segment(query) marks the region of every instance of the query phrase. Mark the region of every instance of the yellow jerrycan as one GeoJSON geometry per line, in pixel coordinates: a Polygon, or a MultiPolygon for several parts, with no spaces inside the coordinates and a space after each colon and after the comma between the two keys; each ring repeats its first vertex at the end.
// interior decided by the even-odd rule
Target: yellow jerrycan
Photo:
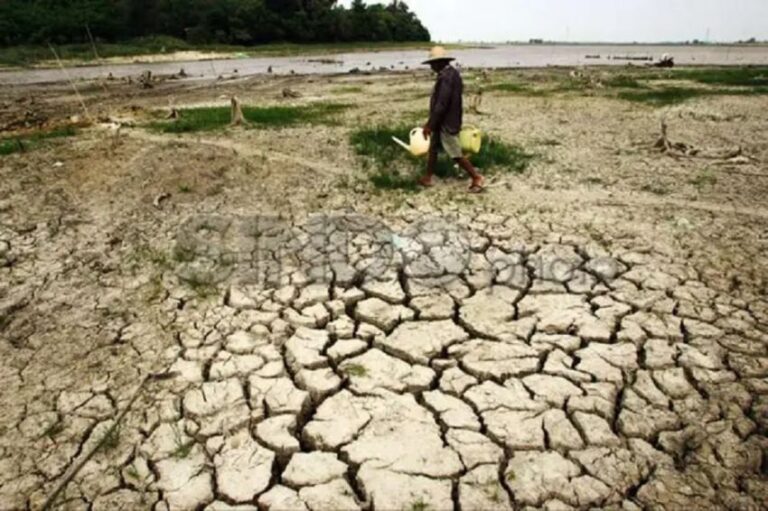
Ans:
{"type": "MultiPolygon", "coordinates": [[[[430,139],[424,137],[422,128],[418,127],[411,130],[408,144],[393,136],[392,140],[416,157],[423,156],[429,152],[430,144],[430,139]]],[[[476,126],[466,126],[461,131],[459,136],[461,148],[464,153],[476,154],[480,152],[482,144],[482,133],[476,126]]]]}
{"type": "Polygon", "coordinates": [[[474,126],[468,125],[463,127],[459,135],[462,151],[466,153],[476,154],[480,152],[482,144],[482,133],[480,129],[474,126]]]}

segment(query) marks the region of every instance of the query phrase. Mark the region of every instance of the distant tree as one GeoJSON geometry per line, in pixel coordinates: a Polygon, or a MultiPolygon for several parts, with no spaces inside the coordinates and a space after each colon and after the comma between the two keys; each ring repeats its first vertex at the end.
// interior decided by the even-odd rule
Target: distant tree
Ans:
{"type": "Polygon", "coordinates": [[[151,35],[168,35],[196,43],[219,42],[223,43],[256,44],[274,41],[307,42],[346,41],[382,41],[429,40],[429,33],[405,3],[395,0],[387,5],[367,5],[361,0],[354,0],[349,10],[339,6],[337,0],[0,0],[0,44],[38,43],[49,41],[58,43],[87,41],[87,28],[97,38],[108,41],[151,35]]]}

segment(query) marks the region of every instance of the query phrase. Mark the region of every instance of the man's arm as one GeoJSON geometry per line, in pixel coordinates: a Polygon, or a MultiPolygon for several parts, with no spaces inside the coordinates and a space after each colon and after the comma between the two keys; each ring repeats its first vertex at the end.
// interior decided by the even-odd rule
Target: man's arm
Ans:
{"type": "MultiPolygon", "coordinates": [[[[430,113],[430,119],[425,127],[431,132],[438,131],[442,125],[446,115],[451,99],[451,89],[452,85],[449,79],[443,78],[438,81],[436,96],[436,100],[433,108],[430,113]]],[[[427,130],[425,128],[425,136],[427,130]]]]}

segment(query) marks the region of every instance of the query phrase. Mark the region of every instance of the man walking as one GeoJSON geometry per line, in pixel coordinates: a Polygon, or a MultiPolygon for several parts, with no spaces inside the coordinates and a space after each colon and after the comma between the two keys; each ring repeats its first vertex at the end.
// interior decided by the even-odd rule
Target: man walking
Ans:
{"type": "Polygon", "coordinates": [[[432,186],[434,181],[434,171],[439,149],[442,148],[452,160],[471,176],[472,182],[469,191],[476,193],[482,191],[484,180],[467,158],[463,155],[459,138],[459,134],[462,128],[463,110],[462,98],[463,88],[463,82],[458,70],[449,63],[455,59],[447,55],[445,48],[437,46],[430,51],[430,58],[423,64],[429,64],[434,72],[438,74],[430,104],[430,117],[423,129],[424,136],[430,139],[430,147],[427,172],[420,180],[420,184],[426,187],[432,186]]]}

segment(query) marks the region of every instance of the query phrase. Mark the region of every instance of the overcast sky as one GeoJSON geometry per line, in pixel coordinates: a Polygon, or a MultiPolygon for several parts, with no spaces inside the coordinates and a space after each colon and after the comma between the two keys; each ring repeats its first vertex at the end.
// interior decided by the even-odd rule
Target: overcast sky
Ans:
{"type": "MultiPolygon", "coordinates": [[[[768,0],[405,0],[430,30],[434,41],[526,41],[531,38],[578,42],[602,41],[609,42],[646,42],[706,40],[708,31],[710,41],[735,41],[753,37],[768,41],[768,0]]],[[[348,6],[351,0],[341,0],[348,6]]],[[[381,3],[385,0],[367,0],[381,3]]]]}

